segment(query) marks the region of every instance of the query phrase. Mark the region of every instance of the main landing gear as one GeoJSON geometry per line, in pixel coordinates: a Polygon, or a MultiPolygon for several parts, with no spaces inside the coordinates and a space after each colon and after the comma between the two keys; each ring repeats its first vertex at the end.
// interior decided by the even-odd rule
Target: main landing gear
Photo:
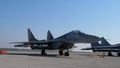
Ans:
{"type": "Polygon", "coordinates": [[[108,52],[108,56],[113,56],[111,52],[108,52]]]}
{"type": "Polygon", "coordinates": [[[42,49],[41,51],[41,55],[47,55],[47,53],[45,53],[45,49],[42,49]]]}
{"type": "Polygon", "coordinates": [[[65,52],[64,54],[65,56],[69,56],[69,52],[65,52]]]}
{"type": "Polygon", "coordinates": [[[61,55],[63,55],[63,50],[59,50],[59,55],[63,56],[61,55]]]}
{"type": "MultiPolygon", "coordinates": [[[[64,54],[64,56],[69,56],[69,50],[67,50],[64,54]]],[[[63,50],[59,50],[59,55],[63,56],[61,55],[63,55],[63,50]]]]}

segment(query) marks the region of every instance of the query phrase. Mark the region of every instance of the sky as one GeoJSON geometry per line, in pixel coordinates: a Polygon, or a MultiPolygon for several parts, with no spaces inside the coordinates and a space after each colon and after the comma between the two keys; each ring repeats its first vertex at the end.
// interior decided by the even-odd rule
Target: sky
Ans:
{"type": "Polygon", "coordinates": [[[14,45],[13,44],[9,44],[9,42],[27,41],[27,29],[30,28],[38,40],[39,39],[46,39],[46,34],[49,29],[52,33],[54,37],[58,37],[64,34],[73,30],[79,30],[84,33],[93,35],[101,37],[105,37],[111,44],[120,43],[120,30],[119,32],[120,26],[120,0],[0,0],[0,47],[14,47],[14,45]]]}

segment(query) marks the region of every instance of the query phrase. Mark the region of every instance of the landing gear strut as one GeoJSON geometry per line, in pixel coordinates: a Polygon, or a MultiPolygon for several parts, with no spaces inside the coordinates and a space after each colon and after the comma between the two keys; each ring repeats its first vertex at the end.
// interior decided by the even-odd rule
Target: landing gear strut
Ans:
{"type": "Polygon", "coordinates": [[[111,52],[108,52],[108,56],[113,56],[111,52]]]}
{"type": "Polygon", "coordinates": [[[41,55],[47,55],[47,53],[45,53],[45,49],[42,49],[41,51],[41,55]]]}
{"type": "Polygon", "coordinates": [[[120,52],[118,52],[117,55],[120,56],[120,52]]]}

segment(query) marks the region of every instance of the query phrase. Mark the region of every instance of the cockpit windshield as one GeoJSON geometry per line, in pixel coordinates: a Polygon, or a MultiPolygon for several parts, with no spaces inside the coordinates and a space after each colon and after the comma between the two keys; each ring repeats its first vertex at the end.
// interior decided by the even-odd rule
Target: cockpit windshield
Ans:
{"type": "Polygon", "coordinates": [[[74,30],[73,33],[82,33],[78,30],[74,30]]]}

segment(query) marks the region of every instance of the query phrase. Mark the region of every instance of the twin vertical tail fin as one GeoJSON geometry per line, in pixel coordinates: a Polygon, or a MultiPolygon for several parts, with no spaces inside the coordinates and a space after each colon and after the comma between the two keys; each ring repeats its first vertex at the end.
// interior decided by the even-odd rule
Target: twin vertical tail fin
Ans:
{"type": "Polygon", "coordinates": [[[38,41],[34,36],[30,29],[28,27],[28,41],[38,41]]]}
{"type": "Polygon", "coordinates": [[[54,39],[54,38],[50,31],[48,31],[47,36],[47,41],[54,39]]]}
{"type": "MultiPolygon", "coordinates": [[[[28,27],[28,41],[38,41],[34,36],[30,29],[28,27]]],[[[47,41],[54,39],[54,38],[51,33],[52,32],[48,31],[47,36],[47,41]]]]}

